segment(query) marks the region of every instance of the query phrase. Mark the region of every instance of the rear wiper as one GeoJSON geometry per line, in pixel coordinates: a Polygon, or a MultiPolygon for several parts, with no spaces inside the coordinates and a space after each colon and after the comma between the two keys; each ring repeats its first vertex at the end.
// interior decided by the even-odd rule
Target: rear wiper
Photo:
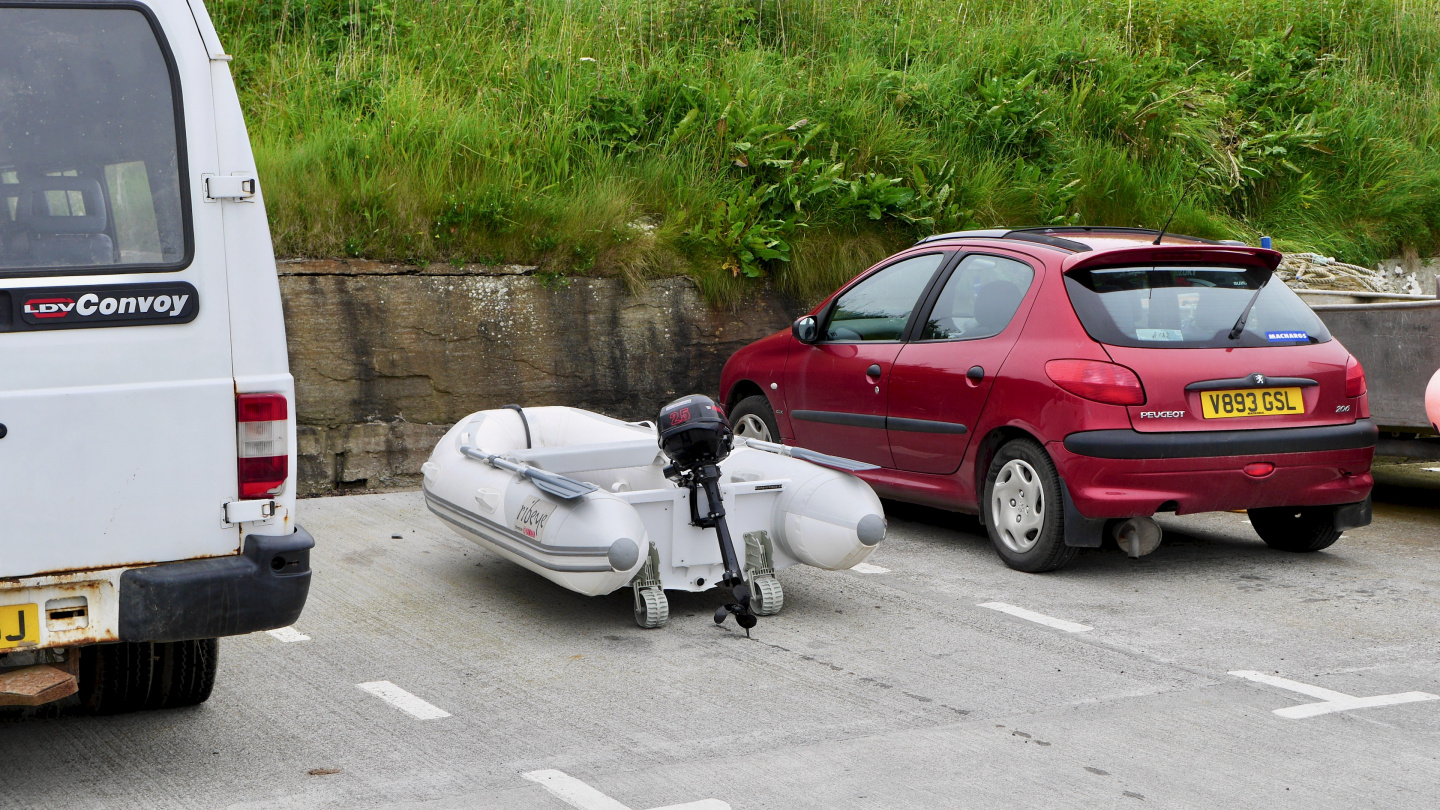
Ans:
{"type": "Polygon", "coordinates": [[[1268,281],[1273,278],[1273,274],[1267,277],[1259,286],[1240,314],[1227,336],[1229,340],[1236,340],[1243,332],[1249,315],[1268,281]]]}

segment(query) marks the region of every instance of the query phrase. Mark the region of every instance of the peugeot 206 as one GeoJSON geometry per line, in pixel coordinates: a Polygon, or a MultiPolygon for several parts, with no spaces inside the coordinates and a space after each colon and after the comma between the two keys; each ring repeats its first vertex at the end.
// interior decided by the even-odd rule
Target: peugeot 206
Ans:
{"type": "Polygon", "coordinates": [[[1162,536],[1154,514],[1246,509],[1261,540],[1279,550],[1309,553],[1332,545],[1344,531],[1370,522],[1371,463],[1377,432],[1368,417],[1364,371],[1310,309],[1273,273],[1283,256],[1269,249],[1136,229],[1071,227],[960,232],[929,237],[858,276],[785,331],[755,342],[729,358],[720,387],[738,437],[775,440],[880,465],[862,476],[884,497],[979,515],[1005,564],[1030,573],[1057,569],[1110,536],[1134,557],[1154,550],[1162,536]]]}

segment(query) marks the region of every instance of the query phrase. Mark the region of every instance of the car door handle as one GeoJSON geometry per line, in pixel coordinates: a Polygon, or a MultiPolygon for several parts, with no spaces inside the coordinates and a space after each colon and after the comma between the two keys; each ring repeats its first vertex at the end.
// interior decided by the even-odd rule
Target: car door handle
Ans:
{"type": "Polygon", "coordinates": [[[882,372],[881,367],[877,364],[871,364],[866,371],[867,377],[876,378],[880,376],[882,372]]]}
{"type": "Polygon", "coordinates": [[[966,377],[970,380],[978,382],[984,378],[985,372],[982,366],[976,365],[966,371],[966,377]]]}

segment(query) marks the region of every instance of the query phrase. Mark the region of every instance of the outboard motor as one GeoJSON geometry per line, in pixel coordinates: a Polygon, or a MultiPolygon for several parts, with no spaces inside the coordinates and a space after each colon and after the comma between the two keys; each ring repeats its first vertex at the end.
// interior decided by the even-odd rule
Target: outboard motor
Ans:
{"type": "Polygon", "coordinates": [[[733,433],[723,412],[714,401],[704,395],[691,395],[674,401],[662,408],[657,421],[660,449],[671,462],[664,470],[665,477],[688,489],[692,526],[715,529],[725,570],[723,585],[730,587],[736,601],[717,609],[714,619],[717,624],[723,623],[727,615],[734,614],[737,622],[747,633],[758,622],[750,606],[750,592],[733,546],[725,516],[719,484],[721,474],[718,464],[730,454],[733,442],[733,433]],[[704,490],[708,506],[705,517],[699,514],[698,492],[704,490]]]}

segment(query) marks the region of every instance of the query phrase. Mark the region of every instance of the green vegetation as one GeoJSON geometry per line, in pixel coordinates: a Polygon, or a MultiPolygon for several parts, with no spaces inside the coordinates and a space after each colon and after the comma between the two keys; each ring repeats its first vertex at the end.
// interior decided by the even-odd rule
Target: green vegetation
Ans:
{"type": "Polygon", "coordinates": [[[1210,237],[1251,239],[1271,233],[1282,250],[1310,250],[1365,264],[1406,249],[1430,252],[1440,245],[1440,9],[1434,0],[434,0],[211,0],[211,12],[231,53],[263,178],[278,250],[288,255],[344,255],[417,261],[541,263],[551,275],[689,273],[716,301],[735,301],[760,277],[801,298],[814,298],[918,235],[967,227],[1075,223],[1159,227],[1178,203],[1175,230],[1210,237]]]}

